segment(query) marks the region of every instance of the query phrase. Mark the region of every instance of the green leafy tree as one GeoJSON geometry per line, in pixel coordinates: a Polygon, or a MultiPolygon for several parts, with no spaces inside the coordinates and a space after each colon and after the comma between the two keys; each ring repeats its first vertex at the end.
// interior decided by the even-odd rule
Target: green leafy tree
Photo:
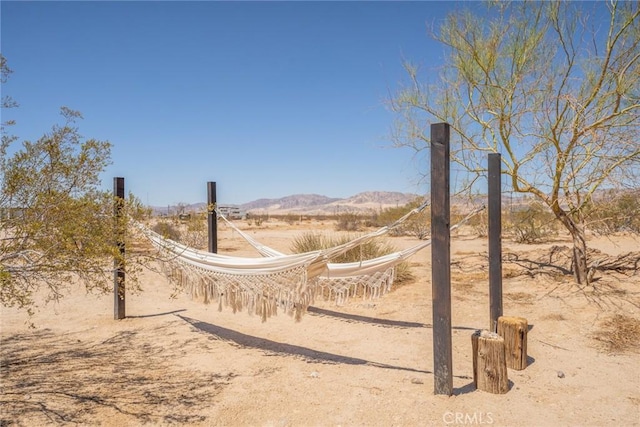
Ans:
{"type": "MultiPolygon", "coordinates": [[[[108,291],[112,287],[114,258],[120,257],[115,245],[114,236],[125,229],[127,221],[114,222],[114,200],[111,193],[100,189],[100,174],[110,162],[110,142],[81,138],[75,124],[81,117],[80,113],[63,107],[61,111],[63,119],[62,124],[56,125],[35,142],[25,141],[17,148],[17,138],[7,133],[9,123],[3,123],[0,165],[0,302],[5,306],[16,306],[33,311],[35,293],[45,292],[48,299],[57,299],[64,295],[73,281],[80,279],[88,290],[108,291]]],[[[10,72],[2,56],[3,83],[10,72]]],[[[14,106],[3,99],[3,108],[14,106]]],[[[136,283],[134,274],[130,283],[136,283]]]]}
{"type": "Polygon", "coordinates": [[[490,2],[482,13],[459,10],[451,13],[433,35],[446,49],[442,71],[430,81],[426,81],[416,66],[406,62],[409,80],[392,99],[392,107],[398,114],[396,144],[420,151],[429,148],[428,123],[449,122],[452,132],[451,160],[470,171],[472,179],[486,172],[486,153],[502,152],[503,172],[510,177],[510,185],[515,192],[531,194],[549,208],[573,238],[573,268],[576,282],[587,285],[589,268],[584,213],[597,189],[618,187],[629,183],[637,185],[640,168],[640,141],[638,134],[640,121],[640,3],[611,1],[604,3],[562,2],[490,2]],[[587,7],[593,8],[593,16],[587,13],[587,7]],[[606,19],[598,18],[605,11],[606,19]]]}

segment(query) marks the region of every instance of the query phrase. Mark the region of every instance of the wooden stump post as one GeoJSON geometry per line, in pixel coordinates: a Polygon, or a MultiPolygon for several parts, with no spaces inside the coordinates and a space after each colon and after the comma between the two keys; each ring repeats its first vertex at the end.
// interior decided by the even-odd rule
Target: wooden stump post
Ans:
{"type": "Polygon", "coordinates": [[[505,345],[506,360],[508,368],[519,370],[524,370],[527,366],[527,340],[528,324],[526,318],[502,316],[498,318],[498,325],[497,332],[504,339],[505,345]]]}
{"type": "Polygon", "coordinates": [[[473,372],[474,384],[477,389],[496,394],[506,394],[509,388],[507,368],[505,354],[504,339],[495,333],[485,330],[481,331],[476,331],[472,336],[473,366],[473,372]]]}

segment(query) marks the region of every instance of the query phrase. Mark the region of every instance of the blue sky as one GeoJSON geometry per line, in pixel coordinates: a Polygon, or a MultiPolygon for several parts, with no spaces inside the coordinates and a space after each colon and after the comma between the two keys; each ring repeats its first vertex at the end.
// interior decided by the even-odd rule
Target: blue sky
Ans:
{"type": "Polygon", "coordinates": [[[448,12],[464,5],[477,8],[478,3],[424,2],[1,2],[1,50],[14,72],[2,92],[13,97],[21,107],[3,113],[3,120],[13,118],[18,122],[12,131],[22,139],[35,140],[58,121],[61,105],[80,111],[84,117],[79,126],[83,136],[112,142],[112,164],[103,176],[106,188],[111,188],[112,176],[125,176],[127,189],[152,206],[206,201],[206,181],[216,181],[219,203],[243,203],[262,198],[272,198],[301,193],[316,193],[336,198],[374,190],[425,193],[424,184],[419,184],[419,175],[429,167],[415,162],[411,150],[393,148],[390,136],[394,117],[384,104],[405,77],[401,62],[406,58],[434,71],[442,62],[443,48],[428,36],[428,27],[441,21],[448,12]]]}

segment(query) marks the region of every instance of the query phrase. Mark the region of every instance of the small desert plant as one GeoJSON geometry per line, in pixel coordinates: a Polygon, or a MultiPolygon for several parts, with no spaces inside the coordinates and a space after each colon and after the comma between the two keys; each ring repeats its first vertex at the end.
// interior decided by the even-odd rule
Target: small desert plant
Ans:
{"type": "Polygon", "coordinates": [[[429,237],[431,232],[431,223],[430,210],[427,209],[411,217],[402,225],[400,227],[404,234],[408,235],[413,236],[421,240],[423,240],[429,237]]]}
{"type": "Polygon", "coordinates": [[[346,212],[337,215],[336,220],[336,231],[347,231],[352,232],[361,230],[364,226],[363,222],[363,218],[356,213],[346,212]]]}
{"type": "Polygon", "coordinates": [[[161,235],[162,237],[176,241],[180,241],[181,234],[175,225],[171,224],[172,223],[161,221],[163,222],[159,222],[152,227],[152,230],[161,235]]]}
{"type": "Polygon", "coordinates": [[[628,351],[640,352],[640,320],[632,317],[620,314],[617,314],[612,317],[606,319],[601,323],[600,328],[593,336],[594,339],[602,342],[605,350],[611,353],[620,353],[628,351]]]}
{"type": "MultiPolygon", "coordinates": [[[[428,208],[422,212],[407,219],[406,222],[390,231],[389,234],[393,236],[400,236],[409,235],[417,237],[419,239],[426,239],[430,234],[430,212],[428,208]]],[[[371,225],[377,227],[383,227],[391,224],[414,209],[418,208],[422,203],[421,198],[416,200],[403,206],[392,208],[388,208],[383,210],[373,218],[371,225]]]]}
{"type": "Polygon", "coordinates": [[[208,232],[206,220],[196,217],[192,217],[186,221],[186,231],[183,233],[181,242],[189,246],[197,248],[206,248],[208,243],[208,232]]]}
{"type": "Polygon", "coordinates": [[[411,210],[419,206],[418,202],[412,203],[406,205],[393,208],[388,208],[381,210],[379,214],[377,214],[373,220],[373,226],[380,227],[388,225],[392,223],[401,217],[406,214],[411,210]]]}
{"type": "Polygon", "coordinates": [[[488,237],[488,210],[484,209],[476,215],[474,217],[470,218],[468,224],[473,228],[476,233],[478,237],[488,237]]]}
{"type": "Polygon", "coordinates": [[[552,213],[547,210],[541,203],[533,202],[526,207],[526,208],[510,212],[508,219],[507,228],[513,235],[516,242],[529,244],[542,242],[557,234],[557,224],[552,213]]]}
{"type": "Polygon", "coordinates": [[[287,224],[292,225],[296,224],[299,220],[300,219],[300,215],[292,214],[294,213],[288,213],[284,218],[284,220],[287,224]]]}
{"type": "Polygon", "coordinates": [[[618,232],[628,232],[640,234],[640,191],[638,192],[628,192],[591,203],[586,214],[586,220],[589,229],[598,234],[606,235],[618,232]]]}
{"type": "Polygon", "coordinates": [[[301,253],[310,252],[330,247],[334,240],[321,233],[313,232],[308,232],[294,238],[291,248],[294,253],[301,253]]]}

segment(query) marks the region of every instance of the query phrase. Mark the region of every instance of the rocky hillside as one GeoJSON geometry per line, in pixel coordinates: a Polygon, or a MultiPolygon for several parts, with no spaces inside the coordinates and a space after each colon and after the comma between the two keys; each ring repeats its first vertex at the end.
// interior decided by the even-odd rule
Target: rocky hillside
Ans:
{"type": "Polygon", "coordinates": [[[407,193],[374,191],[360,193],[348,198],[334,198],[318,195],[294,195],[276,199],[261,199],[239,206],[248,212],[258,214],[262,213],[279,214],[293,213],[300,214],[334,214],[342,212],[362,212],[406,205],[420,196],[407,193]]]}
{"type": "Polygon", "coordinates": [[[332,198],[325,196],[314,194],[299,194],[276,199],[260,199],[239,206],[246,211],[267,210],[272,211],[276,210],[297,211],[309,209],[313,209],[319,206],[327,205],[342,200],[337,198],[332,198]]]}
{"type": "MultiPolygon", "coordinates": [[[[367,212],[405,205],[420,197],[416,194],[395,192],[372,191],[357,194],[347,198],[335,198],[314,194],[301,194],[288,196],[276,199],[260,199],[237,206],[243,211],[256,214],[286,214],[290,213],[311,215],[332,214],[351,212],[367,212]]],[[[207,208],[205,203],[196,203],[198,204],[152,208],[156,215],[166,215],[169,208],[172,214],[202,211],[207,208]]],[[[220,205],[225,205],[222,200],[220,205]]]]}

